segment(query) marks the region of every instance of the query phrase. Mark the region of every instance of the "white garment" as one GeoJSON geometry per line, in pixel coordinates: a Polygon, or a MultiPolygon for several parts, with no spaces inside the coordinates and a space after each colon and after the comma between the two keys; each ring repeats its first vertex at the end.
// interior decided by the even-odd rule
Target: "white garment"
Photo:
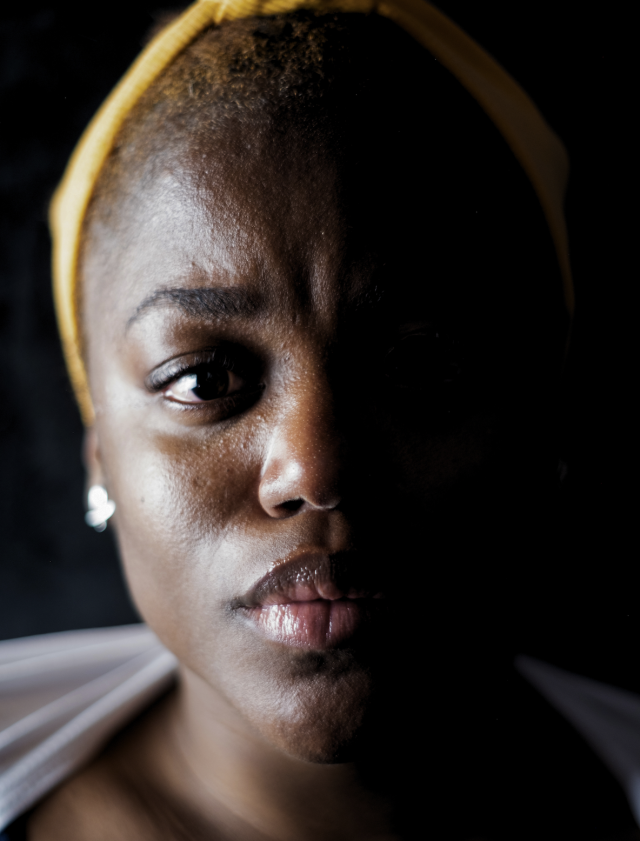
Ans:
{"type": "MultiPolygon", "coordinates": [[[[58,633],[0,642],[0,831],[98,753],[108,739],[170,686],[176,675],[177,660],[144,624],[120,627],[58,633]]],[[[640,826],[640,697],[523,656],[516,659],[516,669],[572,723],[620,782],[640,826]]]]}
{"type": "Polygon", "coordinates": [[[170,686],[176,671],[177,659],[164,648],[145,624],[42,635],[0,642],[0,831],[95,755],[112,736],[170,686]]]}
{"type": "Polygon", "coordinates": [[[620,783],[626,795],[636,822],[640,827],[640,697],[624,690],[573,674],[525,656],[521,656],[516,659],[515,665],[518,671],[573,725],[620,783]]]}

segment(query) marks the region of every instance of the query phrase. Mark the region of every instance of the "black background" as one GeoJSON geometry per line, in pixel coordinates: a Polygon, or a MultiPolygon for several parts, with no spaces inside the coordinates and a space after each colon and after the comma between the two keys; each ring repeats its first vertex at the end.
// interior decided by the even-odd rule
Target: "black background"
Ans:
{"type": "MultiPolygon", "coordinates": [[[[527,654],[640,692],[638,657],[640,617],[635,528],[637,459],[634,452],[635,402],[634,315],[631,300],[636,270],[631,249],[635,194],[630,185],[635,104],[631,50],[624,44],[631,23],[630,4],[598,6],[554,0],[513,2],[444,0],[438,5],[497,58],[527,90],[568,147],[572,166],[567,208],[577,300],[577,308],[562,409],[562,447],[569,469],[562,493],[562,527],[548,548],[556,573],[534,629],[519,642],[527,654]]],[[[137,54],[145,34],[165,7],[156,0],[85,4],[76,11],[69,4],[37,2],[5,5],[0,18],[0,215],[0,638],[129,622],[138,619],[124,590],[111,535],[94,533],[83,523],[84,481],[80,453],[82,430],[59,349],[50,289],[47,204],[76,140],[98,106],[137,54]]]]}

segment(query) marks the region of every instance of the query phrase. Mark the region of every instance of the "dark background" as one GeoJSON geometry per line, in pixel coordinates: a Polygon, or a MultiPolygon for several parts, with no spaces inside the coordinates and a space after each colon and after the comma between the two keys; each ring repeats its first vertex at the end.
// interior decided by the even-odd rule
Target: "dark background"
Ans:
{"type": "MultiPolygon", "coordinates": [[[[528,91],[569,149],[572,166],[567,208],[577,300],[576,317],[562,405],[562,451],[569,468],[560,503],[562,525],[547,549],[556,572],[534,628],[518,644],[527,654],[640,692],[639,644],[640,617],[635,530],[637,467],[631,423],[636,427],[634,329],[631,296],[636,269],[631,250],[634,197],[630,184],[635,96],[632,80],[632,51],[625,48],[625,34],[632,26],[629,4],[601,7],[562,1],[443,0],[438,5],[496,57],[528,91]]],[[[85,4],[80,13],[67,4],[35,1],[28,4],[5,4],[0,17],[0,218],[0,638],[124,623],[138,619],[124,589],[110,533],[98,534],[84,525],[84,483],[80,452],[82,430],[59,349],[50,289],[47,204],[73,146],[97,107],[137,54],[143,38],[164,6],[156,0],[85,4]]]]}

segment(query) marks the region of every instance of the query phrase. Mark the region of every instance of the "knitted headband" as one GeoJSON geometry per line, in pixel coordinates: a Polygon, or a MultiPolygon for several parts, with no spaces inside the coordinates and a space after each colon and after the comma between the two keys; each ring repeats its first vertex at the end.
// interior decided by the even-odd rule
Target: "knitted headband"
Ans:
{"type": "Polygon", "coordinates": [[[562,143],[545,121],[531,100],[510,76],[476,43],[443,14],[424,0],[197,0],[147,46],[103,104],[84,133],[73,154],[51,204],[50,220],[53,242],[53,278],[55,303],[65,359],[84,423],[89,426],[94,422],[94,414],[81,348],[75,289],[83,221],[99,174],[127,115],[144,92],[185,48],[205,29],[226,20],[286,13],[302,8],[331,12],[375,12],[394,21],[431,52],[460,82],[482,107],[501,133],[525,171],[539,199],[553,239],[563,281],[565,305],[571,318],[574,302],[563,201],[568,172],[568,159],[562,143]]]}

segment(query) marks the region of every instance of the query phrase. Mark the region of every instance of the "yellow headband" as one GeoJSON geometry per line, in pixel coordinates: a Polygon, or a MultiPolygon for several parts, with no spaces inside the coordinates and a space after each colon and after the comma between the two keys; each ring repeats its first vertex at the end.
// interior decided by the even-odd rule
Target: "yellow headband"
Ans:
{"type": "Polygon", "coordinates": [[[500,131],[528,176],[539,198],[554,242],[563,281],[565,302],[569,315],[573,315],[574,300],[563,202],[568,172],[568,159],[562,143],[545,121],[531,100],[510,76],[476,43],[444,15],[424,0],[244,0],[197,0],[147,46],[103,104],[84,133],[71,158],[51,205],[50,220],[53,242],[53,278],[55,303],[65,359],[84,423],[89,426],[93,423],[94,413],[81,351],[75,289],[82,225],[98,175],[113,146],[115,138],[127,115],[144,92],[168,66],[205,28],[232,19],[288,13],[299,8],[346,12],[376,12],[393,20],[430,51],[460,82],[478,102],[500,131]]]}

